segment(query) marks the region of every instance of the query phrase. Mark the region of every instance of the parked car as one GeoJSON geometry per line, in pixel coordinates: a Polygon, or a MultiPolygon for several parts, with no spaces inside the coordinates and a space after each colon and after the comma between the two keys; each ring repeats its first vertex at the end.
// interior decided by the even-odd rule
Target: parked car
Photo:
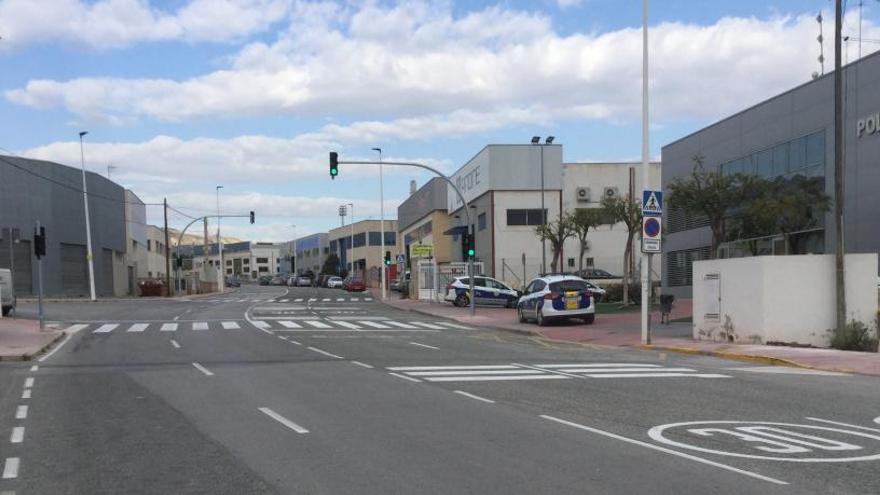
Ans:
{"type": "Polygon", "coordinates": [[[270,279],[269,285],[278,286],[287,284],[286,283],[286,278],[281,276],[275,276],[270,279]]]}
{"type": "Polygon", "coordinates": [[[351,292],[362,292],[366,290],[366,286],[363,280],[358,278],[350,278],[345,281],[343,287],[346,291],[351,292]]]}
{"type": "Polygon", "coordinates": [[[234,277],[227,277],[225,283],[226,287],[232,287],[236,288],[241,286],[241,283],[239,279],[234,277]]]}
{"type": "Polygon", "coordinates": [[[0,269],[0,311],[4,317],[16,308],[17,300],[12,283],[12,277],[10,269],[0,269]]]}
{"type": "Polygon", "coordinates": [[[593,295],[595,303],[601,302],[605,297],[607,293],[606,289],[602,288],[587,280],[586,282],[593,295]]]}
{"type": "Polygon", "coordinates": [[[297,277],[296,278],[296,282],[295,282],[297,287],[310,287],[312,284],[312,280],[311,278],[306,276],[301,275],[297,277]]]}
{"type": "MultiPolygon", "coordinates": [[[[477,276],[474,281],[475,304],[488,305],[502,305],[506,307],[515,307],[520,295],[518,291],[491,277],[477,276]]],[[[456,277],[446,286],[447,292],[445,300],[459,307],[469,306],[470,277],[456,277]]]]}
{"type": "Polygon", "coordinates": [[[580,318],[587,324],[592,324],[595,319],[595,306],[589,282],[579,277],[570,275],[551,275],[533,279],[528,285],[517,305],[517,313],[520,323],[532,319],[540,326],[545,326],[551,319],[580,318]]]}
{"type": "Polygon", "coordinates": [[[258,280],[258,284],[262,286],[267,286],[269,285],[272,278],[273,277],[265,276],[261,276],[258,280]]]}
{"type": "Polygon", "coordinates": [[[342,288],[344,284],[343,282],[344,282],[342,278],[337,276],[332,276],[327,280],[326,285],[328,288],[342,288]]]}
{"type": "Polygon", "coordinates": [[[604,270],[596,268],[588,268],[584,269],[577,273],[577,276],[584,279],[620,279],[621,277],[617,275],[614,275],[604,270]]]}
{"type": "Polygon", "coordinates": [[[410,273],[406,272],[403,277],[397,278],[391,282],[390,286],[390,290],[398,292],[403,292],[405,287],[409,287],[408,286],[410,279],[410,273]]]}

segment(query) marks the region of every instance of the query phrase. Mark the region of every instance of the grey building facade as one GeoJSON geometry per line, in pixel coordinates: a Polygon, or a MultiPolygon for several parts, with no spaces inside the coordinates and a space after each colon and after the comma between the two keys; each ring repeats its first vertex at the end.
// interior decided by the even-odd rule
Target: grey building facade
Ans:
{"type": "MultiPolygon", "coordinates": [[[[662,147],[662,184],[665,191],[672,180],[689,174],[694,166],[694,157],[700,156],[706,169],[716,168],[725,174],[739,173],[753,174],[770,179],[802,177],[821,182],[830,198],[834,196],[834,76],[830,73],[767,100],[662,147]]],[[[877,253],[880,249],[880,236],[876,214],[880,209],[880,96],[880,53],[876,53],[844,67],[845,91],[844,140],[845,152],[845,245],[847,253],[877,253]]],[[[692,261],[710,258],[711,232],[705,218],[694,218],[672,208],[666,208],[663,253],[663,291],[680,297],[692,297],[692,261]]],[[[834,217],[829,212],[819,217],[816,227],[792,235],[797,236],[796,244],[779,233],[755,240],[760,255],[818,253],[834,253],[834,217]]],[[[742,256],[735,238],[720,247],[717,257],[742,256]]]]}
{"type": "MultiPolygon", "coordinates": [[[[37,293],[37,261],[34,256],[32,243],[35,225],[38,220],[46,229],[47,255],[42,259],[43,289],[45,296],[88,296],[89,292],[85,224],[81,170],[52,162],[0,155],[0,232],[3,238],[0,242],[0,267],[7,268],[14,263],[14,284],[19,297],[37,293]]],[[[124,211],[125,191],[122,187],[95,173],[87,172],[96,291],[99,296],[114,296],[114,285],[120,285],[120,281],[114,282],[114,271],[121,273],[124,269],[124,255],[126,251],[126,232],[124,211]]]]}

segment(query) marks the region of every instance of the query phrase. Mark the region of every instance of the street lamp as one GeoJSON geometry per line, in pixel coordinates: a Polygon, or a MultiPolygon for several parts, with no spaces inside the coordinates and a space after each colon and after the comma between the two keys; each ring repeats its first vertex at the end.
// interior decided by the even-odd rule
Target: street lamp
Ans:
{"type": "Polygon", "coordinates": [[[218,282],[219,292],[224,292],[225,284],[225,268],[223,264],[223,245],[221,240],[220,225],[220,195],[219,197],[220,190],[225,186],[219,185],[216,186],[217,208],[217,233],[218,255],[219,262],[218,271],[218,282]]]}
{"type": "Polygon", "coordinates": [[[350,222],[351,235],[350,239],[351,259],[351,270],[354,277],[356,274],[354,252],[354,206],[352,202],[347,204],[350,208],[351,215],[350,222]]]}
{"type": "MultiPolygon", "coordinates": [[[[384,260],[385,252],[385,241],[384,218],[384,202],[383,179],[382,149],[378,147],[375,147],[371,150],[378,152],[379,158],[379,171],[380,193],[380,234],[381,238],[380,243],[381,249],[380,253],[384,260]]],[[[386,299],[386,272],[387,268],[383,260],[381,271],[381,295],[382,299],[386,299]]]]}
{"type": "Polygon", "coordinates": [[[90,294],[91,302],[96,300],[92,243],[91,235],[89,207],[87,187],[86,172],[84,162],[83,137],[88,134],[88,131],[81,131],[79,134],[81,153],[81,159],[83,190],[86,235],[87,245],[87,258],[89,274],[90,294]]]}
{"type": "MultiPolygon", "coordinates": [[[[541,225],[546,226],[545,192],[544,163],[544,146],[552,144],[555,138],[554,136],[548,136],[543,145],[540,142],[540,136],[533,136],[531,140],[531,145],[536,145],[540,147],[540,169],[541,178],[540,182],[541,186],[541,216],[542,218],[541,225]]],[[[542,238],[542,261],[541,268],[542,274],[546,273],[546,241],[542,238]]]]}
{"type": "Polygon", "coordinates": [[[293,232],[293,252],[291,258],[291,275],[296,276],[297,272],[295,266],[297,263],[296,259],[297,253],[297,242],[295,230],[296,228],[296,224],[291,225],[293,232]]]}

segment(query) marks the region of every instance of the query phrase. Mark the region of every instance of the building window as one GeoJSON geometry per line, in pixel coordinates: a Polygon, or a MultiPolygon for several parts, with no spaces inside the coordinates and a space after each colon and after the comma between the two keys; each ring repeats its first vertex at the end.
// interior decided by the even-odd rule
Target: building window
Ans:
{"type": "Polygon", "coordinates": [[[336,240],[332,240],[334,241],[330,241],[329,245],[329,249],[333,251],[333,252],[337,252],[338,250],[338,244],[336,240]]]}
{"type": "Polygon", "coordinates": [[[226,266],[232,266],[232,260],[227,259],[226,262],[226,266]]]}
{"type": "Polygon", "coordinates": [[[484,212],[479,214],[477,219],[478,229],[479,230],[481,231],[486,229],[487,224],[486,219],[486,213],[484,212]]]}
{"type": "Polygon", "coordinates": [[[269,260],[268,258],[256,258],[256,262],[260,264],[268,264],[269,260]]]}
{"type": "Polygon", "coordinates": [[[329,249],[328,247],[324,247],[323,250],[323,254],[325,255],[329,254],[329,249]]]}
{"type": "Polygon", "coordinates": [[[694,261],[709,259],[710,246],[692,249],[668,252],[666,255],[667,283],[671,287],[692,285],[693,265],[694,261]]]}
{"type": "Polygon", "coordinates": [[[364,246],[366,241],[366,234],[364,233],[358,233],[360,234],[355,234],[354,237],[353,244],[355,248],[364,246]]]}
{"type": "Polygon", "coordinates": [[[593,267],[594,265],[594,259],[593,257],[590,257],[586,258],[586,266],[589,267],[593,267]]]}
{"type": "Polygon", "coordinates": [[[280,264],[280,258],[276,258],[276,264],[280,264]]]}
{"type": "Polygon", "coordinates": [[[568,258],[567,263],[569,268],[573,268],[575,265],[575,258],[568,258]]]}
{"type": "MultiPolygon", "coordinates": [[[[540,209],[506,209],[507,217],[507,226],[534,226],[542,224],[542,210],[540,209]]],[[[543,211],[546,216],[546,209],[543,211]]]]}
{"type": "Polygon", "coordinates": [[[226,271],[227,275],[231,275],[233,274],[233,270],[231,269],[226,269],[226,271]]]}
{"type": "Polygon", "coordinates": [[[148,271],[148,278],[152,278],[152,271],[148,271]]]}
{"type": "Polygon", "coordinates": [[[265,273],[269,271],[267,266],[261,266],[257,268],[260,273],[265,273]]]}
{"type": "Polygon", "coordinates": [[[151,240],[149,239],[147,239],[147,250],[150,251],[151,251],[151,240]]]}
{"type": "Polygon", "coordinates": [[[250,259],[248,258],[244,258],[243,260],[243,264],[245,265],[249,265],[250,259]]]}

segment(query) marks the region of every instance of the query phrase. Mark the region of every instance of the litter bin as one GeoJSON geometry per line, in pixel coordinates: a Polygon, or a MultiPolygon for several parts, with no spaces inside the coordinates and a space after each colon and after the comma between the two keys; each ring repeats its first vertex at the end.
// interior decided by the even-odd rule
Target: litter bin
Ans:
{"type": "Polygon", "coordinates": [[[666,294],[660,294],[661,316],[661,323],[669,324],[670,320],[670,314],[673,306],[674,300],[674,295],[666,294]]]}

